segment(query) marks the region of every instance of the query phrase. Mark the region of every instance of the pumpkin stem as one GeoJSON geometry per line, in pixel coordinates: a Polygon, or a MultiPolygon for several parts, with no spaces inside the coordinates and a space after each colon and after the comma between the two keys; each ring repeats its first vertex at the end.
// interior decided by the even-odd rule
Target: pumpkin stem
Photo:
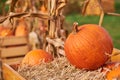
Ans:
{"type": "Polygon", "coordinates": [[[79,23],[75,22],[73,24],[73,33],[75,33],[75,34],[79,31],[78,28],[78,24],[79,23]]]}

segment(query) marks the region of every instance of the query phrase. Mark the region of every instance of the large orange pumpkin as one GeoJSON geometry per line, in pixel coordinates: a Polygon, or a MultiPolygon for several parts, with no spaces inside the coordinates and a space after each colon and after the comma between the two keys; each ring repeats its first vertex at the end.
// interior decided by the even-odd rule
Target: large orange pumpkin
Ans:
{"type": "Polygon", "coordinates": [[[41,64],[42,61],[47,62],[49,62],[53,60],[53,59],[52,55],[51,55],[45,51],[40,49],[35,49],[37,50],[33,50],[27,53],[23,59],[21,65],[22,66],[28,65],[29,66],[33,66],[39,64],[41,64]]]}
{"type": "Polygon", "coordinates": [[[109,58],[109,56],[108,55],[112,53],[113,47],[112,39],[111,38],[107,31],[102,27],[99,26],[95,24],[86,24],[78,27],[76,22],[75,24],[74,22],[73,28],[74,26],[73,32],[69,34],[69,35],[66,40],[65,43],[64,47],[66,56],[70,62],[72,64],[79,68],[85,68],[83,69],[93,70],[98,68],[104,64],[109,58]]]}

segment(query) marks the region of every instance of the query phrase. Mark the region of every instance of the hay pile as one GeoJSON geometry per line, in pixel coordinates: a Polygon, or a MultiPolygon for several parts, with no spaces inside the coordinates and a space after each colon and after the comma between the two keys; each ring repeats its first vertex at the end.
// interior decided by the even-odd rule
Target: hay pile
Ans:
{"type": "Polygon", "coordinates": [[[101,72],[101,68],[97,70],[91,71],[82,70],[78,69],[71,65],[70,64],[65,57],[61,57],[59,58],[53,59],[55,60],[49,63],[43,63],[39,65],[33,67],[29,67],[27,66],[23,68],[24,67],[20,67],[18,70],[18,71],[25,79],[30,80],[105,80],[105,73],[101,72]]]}

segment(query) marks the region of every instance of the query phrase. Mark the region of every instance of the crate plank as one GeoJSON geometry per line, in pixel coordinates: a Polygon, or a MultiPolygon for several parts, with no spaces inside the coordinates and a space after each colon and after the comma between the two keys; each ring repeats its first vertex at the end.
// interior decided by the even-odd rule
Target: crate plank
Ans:
{"type": "Polygon", "coordinates": [[[7,48],[2,48],[1,53],[1,57],[3,58],[8,57],[12,57],[17,56],[24,55],[30,50],[28,45],[26,45],[24,46],[11,47],[7,48]]]}
{"type": "Polygon", "coordinates": [[[7,63],[8,65],[20,63],[24,57],[25,56],[20,56],[22,57],[18,57],[12,58],[2,59],[2,61],[3,63],[7,63]]]}
{"type": "Polygon", "coordinates": [[[10,36],[6,37],[0,37],[1,46],[7,46],[16,45],[27,44],[28,42],[28,38],[24,36],[19,36],[17,37],[13,36],[10,36]]]}
{"type": "Polygon", "coordinates": [[[3,76],[4,80],[26,80],[26,79],[22,77],[19,73],[9,66],[8,64],[4,63],[2,67],[3,69],[3,76]]]}

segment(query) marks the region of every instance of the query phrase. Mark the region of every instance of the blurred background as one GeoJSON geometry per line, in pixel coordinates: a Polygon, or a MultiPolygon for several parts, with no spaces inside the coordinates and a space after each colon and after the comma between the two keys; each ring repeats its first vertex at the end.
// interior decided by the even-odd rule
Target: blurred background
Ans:
{"type": "MultiPolygon", "coordinates": [[[[70,33],[72,29],[72,25],[74,21],[75,23],[75,21],[79,23],[79,25],[86,24],[98,24],[99,22],[99,20],[100,16],[98,15],[83,15],[82,12],[82,8],[84,0],[68,0],[66,7],[64,9],[65,20],[64,23],[64,28],[70,33]]],[[[119,49],[120,49],[120,16],[114,16],[105,14],[104,18],[103,19],[102,27],[103,27],[108,31],[111,36],[113,40],[114,46],[115,47],[119,49]]],[[[102,5],[104,8],[105,13],[108,12],[120,13],[120,0],[101,0],[103,1],[102,5]]],[[[0,16],[6,16],[8,14],[9,8],[9,1],[11,0],[0,0],[0,16]]],[[[39,4],[36,4],[37,8],[39,4]]]]}

